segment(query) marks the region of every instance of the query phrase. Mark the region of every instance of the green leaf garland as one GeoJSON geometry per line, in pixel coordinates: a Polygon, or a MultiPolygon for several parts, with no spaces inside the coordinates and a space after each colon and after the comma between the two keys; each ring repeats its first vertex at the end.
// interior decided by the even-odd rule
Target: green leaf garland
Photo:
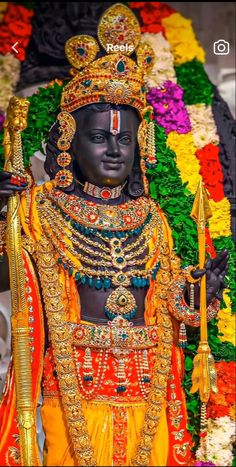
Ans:
{"type": "Polygon", "coordinates": [[[200,103],[204,103],[208,105],[212,104],[213,96],[213,87],[205,71],[202,63],[195,59],[191,61],[175,67],[178,85],[182,87],[184,91],[183,99],[186,105],[191,105],[200,103]]]}

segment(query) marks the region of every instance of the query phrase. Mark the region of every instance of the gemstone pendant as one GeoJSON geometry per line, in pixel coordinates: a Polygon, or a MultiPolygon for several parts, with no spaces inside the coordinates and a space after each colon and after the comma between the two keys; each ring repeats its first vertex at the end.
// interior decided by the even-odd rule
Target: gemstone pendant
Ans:
{"type": "Polygon", "coordinates": [[[105,309],[106,316],[112,321],[117,315],[121,315],[124,319],[130,320],[134,317],[137,311],[137,306],[136,301],[132,293],[122,286],[120,286],[114,291],[110,294],[106,302],[105,309]]]}

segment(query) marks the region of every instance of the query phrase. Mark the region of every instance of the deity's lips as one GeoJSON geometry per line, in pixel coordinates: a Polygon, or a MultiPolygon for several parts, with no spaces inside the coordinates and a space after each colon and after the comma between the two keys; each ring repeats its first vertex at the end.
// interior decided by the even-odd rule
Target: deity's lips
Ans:
{"type": "Polygon", "coordinates": [[[110,161],[106,160],[108,161],[102,161],[106,167],[106,168],[111,169],[118,169],[125,163],[123,162],[114,161],[110,161]]]}

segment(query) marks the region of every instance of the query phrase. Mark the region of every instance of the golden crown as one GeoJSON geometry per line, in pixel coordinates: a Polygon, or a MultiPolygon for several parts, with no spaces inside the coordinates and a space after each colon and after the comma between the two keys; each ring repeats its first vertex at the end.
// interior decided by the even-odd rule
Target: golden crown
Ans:
{"type": "Polygon", "coordinates": [[[125,104],[135,107],[142,114],[146,106],[146,90],[144,84],[144,75],[152,68],[154,53],[150,46],[144,43],[140,43],[141,37],[139,22],[133,13],[127,6],[117,3],[108,8],[100,19],[98,27],[98,41],[108,54],[100,58],[95,59],[100,49],[97,40],[91,36],[85,35],[79,35],[67,40],[65,49],[68,59],[74,68],[72,72],[74,77],[65,87],[62,95],[61,108],[66,111],[72,112],[81,107],[93,103],[103,103],[125,104]],[[128,56],[136,52],[137,63],[128,56]]]}

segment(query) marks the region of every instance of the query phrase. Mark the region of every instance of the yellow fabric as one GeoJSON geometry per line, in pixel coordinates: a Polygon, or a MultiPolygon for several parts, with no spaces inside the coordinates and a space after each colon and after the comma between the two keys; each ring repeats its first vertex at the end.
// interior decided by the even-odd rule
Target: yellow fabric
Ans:
{"type": "MultiPolygon", "coordinates": [[[[59,399],[45,399],[42,409],[42,415],[43,427],[46,434],[46,445],[44,455],[44,466],[76,466],[78,464],[73,455],[73,449],[66,428],[65,421],[59,399]]],[[[88,402],[83,402],[84,415],[87,422],[88,429],[98,466],[112,466],[113,440],[113,407],[111,404],[88,402]]],[[[139,435],[143,422],[145,412],[146,404],[130,404],[126,407],[127,413],[127,462],[125,465],[130,466],[139,435]]],[[[168,454],[168,431],[165,407],[162,412],[158,429],[154,439],[152,454],[149,466],[166,466],[168,454]]]]}

